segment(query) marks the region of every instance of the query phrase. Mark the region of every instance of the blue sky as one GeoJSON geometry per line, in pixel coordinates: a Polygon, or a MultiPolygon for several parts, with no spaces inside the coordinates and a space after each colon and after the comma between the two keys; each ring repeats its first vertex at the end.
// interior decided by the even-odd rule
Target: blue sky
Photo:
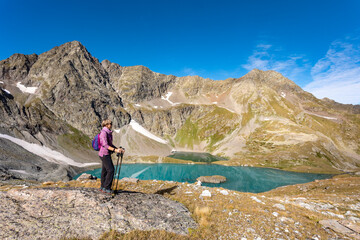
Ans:
{"type": "Polygon", "coordinates": [[[222,80],[230,77],[239,78],[254,68],[264,70],[276,70],[319,98],[327,97],[342,103],[360,104],[360,1],[356,0],[304,0],[300,1],[290,0],[254,0],[250,1],[208,0],[174,0],[90,1],[50,1],[0,0],[1,35],[0,40],[0,59],[6,59],[14,53],[40,54],[68,41],[78,40],[96,57],[101,61],[107,59],[122,66],[143,65],[156,72],[178,76],[195,75],[216,80],[222,80]]]}

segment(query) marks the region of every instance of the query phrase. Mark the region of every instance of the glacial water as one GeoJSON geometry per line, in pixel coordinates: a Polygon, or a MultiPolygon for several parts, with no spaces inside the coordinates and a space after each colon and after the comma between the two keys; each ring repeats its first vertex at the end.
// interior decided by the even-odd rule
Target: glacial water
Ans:
{"type": "MultiPolygon", "coordinates": [[[[204,186],[217,187],[222,187],[227,189],[245,192],[251,192],[255,193],[264,192],[282,186],[310,182],[319,179],[324,179],[329,178],[333,175],[322,174],[298,173],[266,168],[246,167],[239,167],[225,166],[213,164],[209,164],[205,165],[201,164],[162,164],[122,164],[120,176],[116,176],[117,178],[130,177],[134,177],[143,180],[160,180],[195,183],[198,177],[203,176],[220,175],[224,176],[228,179],[225,183],[217,184],[203,183],[204,186]]],[[[101,168],[85,172],[100,178],[101,174],[101,168]]]]}

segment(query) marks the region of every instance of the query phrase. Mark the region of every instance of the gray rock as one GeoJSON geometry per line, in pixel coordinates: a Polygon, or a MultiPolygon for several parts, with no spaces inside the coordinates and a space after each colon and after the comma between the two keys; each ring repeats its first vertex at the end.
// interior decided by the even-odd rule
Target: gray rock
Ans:
{"type": "Polygon", "coordinates": [[[96,58],[93,57],[81,43],[77,41],[73,41],[64,44],[39,55],[38,59],[32,66],[29,72],[28,77],[33,84],[41,84],[39,88],[40,93],[38,97],[45,106],[57,115],[57,117],[88,135],[92,135],[98,131],[98,127],[104,118],[108,118],[113,120],[113,127],[118,128],[130,122],[130,115],[122,108],[123,104],[122,100],[110,84],[108,74],[96,58]]]}
{"type": "Polygon", "coordinates": [[[80,181],[93,179],[95,178],[90,174],[84,173],[78,177],[77,180],[78,181],[80,181]]]}
{"type": "Polygon", "coordinates": [[[139,181],[139,179],[135,178],[131,178],[125,177],[120,180],[122,181],[134,183],[138,183],[139,181]]]}
{"type": "Polygon", "coordinates": [[[360,228],[356,225],[348,221],[338,221],[334,219],[329,219],[325,220],[318,221],[323,227],[328,228],[334,231],[345,235],[353,238],[354,239],[360,239],[360,228]]]}
{"type": "Polygon", "coordinates": [[[163,95],[165,95],[169,87],[173,85],[177,79],[174,75],[166,75],[158,73],[152,72],[149,68],[140,65],[136,66],[122,67],[116,63],[112,63],[105,59],[101,64],[108,73],[109,79],[110,77],[110,82],[114,88],[114,89],[118,91],[124,100],[131,102],[137,102],[148,101],[157,98],[159,98],[163,95]],[[130,88],[127,86],[131,86],[130,88]]]}
{"type": "Polygon", "coordinates": [[[286,211],[284,210],[286,210],[284,205],[280,204],[274,204],[273,207],[275,207],[279,209],[280,210],[286,211]]]}
{"type": "Polygon", "coordinates": [[[96,189],[79,188],[75,189],[60,189],[49,188],[45,189],[31,189],[17,190],[13,189],[7,192],[0,192],[0,221],[2,224],[0,235],[0,239],[57,239],[73,237],[89,237],[96,240],[103,233],[112,229],[124,233],[135,229],[146,230],[160,229],[179,234],[187,234],[189,228],[196,228],[198,224],[190,217],[190,213],[182,204],[167,199],[160,195],[131,192],[123,192],[117,195],[113,198],[109,195],[102,193],[96,189]]]}
{"type": "Polygon", "coordinates": [[[6,60],[0,61],[0,79],[2,80],[6,79],[7,80],[20,81],[24,81],[26,78],[29,71],[33,64],[37,61],[38,57],[36,54],[29,55],[19,54],[14,54],[6,60]]]}

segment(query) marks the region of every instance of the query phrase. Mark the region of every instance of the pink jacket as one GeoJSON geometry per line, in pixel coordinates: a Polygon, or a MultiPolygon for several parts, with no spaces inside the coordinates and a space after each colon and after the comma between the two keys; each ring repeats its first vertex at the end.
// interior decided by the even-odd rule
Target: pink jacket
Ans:
{"type": "Polygon", "coordinates": [[[110,130],[106,127],[105,127],[101,130],[100,135],[100,144],[101,146],[99,152],[99,156],[102,157],[105,155],[110,155],[110,153],[108,149],[109,146],[114,147],[115,147],[113,144],[113,140],[112,131],[110,130]]]}

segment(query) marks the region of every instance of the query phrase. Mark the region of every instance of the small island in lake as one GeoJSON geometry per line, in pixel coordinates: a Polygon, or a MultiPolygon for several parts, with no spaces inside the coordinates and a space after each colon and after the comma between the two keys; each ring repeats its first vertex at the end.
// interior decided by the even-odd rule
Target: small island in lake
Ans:
{"type": "Polygon", "coordinates": [[[226,182],[226,177],[218,175],[214,175],[212,176],[202,176],[198,178],[197,177],[197,181],[209,183],[217,183],[215,184],[226,182]]]}

